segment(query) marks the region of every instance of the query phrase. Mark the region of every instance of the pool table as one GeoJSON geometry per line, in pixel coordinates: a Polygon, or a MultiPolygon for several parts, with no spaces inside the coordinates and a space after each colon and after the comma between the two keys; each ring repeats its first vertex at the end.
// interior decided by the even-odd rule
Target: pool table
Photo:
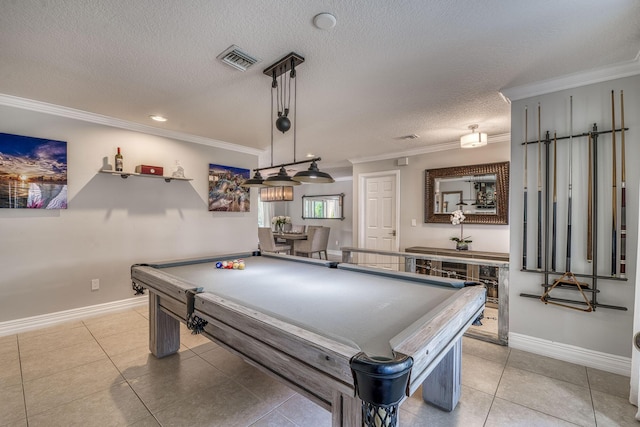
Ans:
{"type": "Polygon", "coordinates": [[[150,351],[158,358],[175,353],[179,347],[179,321],[200,333],[332,412],[332,426],[396,425],[400,403],[423,384],[423,398],[430,403],[449,412],[456,406],[460,393],[461,336],[484,309],[485,289],[480,286],[467,286],[461,281],[430,276],[388,271],[320,260],[282,255],[255,252],[217,256],[209,258],[132,265],[131,274],[134,290],[149,290],[150,351]],[[243,270],[216,268],[216,262],[243,258],[245,266],[243,270]]]}

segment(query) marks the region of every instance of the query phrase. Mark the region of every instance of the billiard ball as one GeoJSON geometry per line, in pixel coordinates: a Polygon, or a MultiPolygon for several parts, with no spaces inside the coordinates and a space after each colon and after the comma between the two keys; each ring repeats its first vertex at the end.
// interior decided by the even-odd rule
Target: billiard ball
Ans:
{"type": "Polygon", "coordinates": [[[216,268],[220,269],[222,266],[222,262],[216,262],[216,268]]]}

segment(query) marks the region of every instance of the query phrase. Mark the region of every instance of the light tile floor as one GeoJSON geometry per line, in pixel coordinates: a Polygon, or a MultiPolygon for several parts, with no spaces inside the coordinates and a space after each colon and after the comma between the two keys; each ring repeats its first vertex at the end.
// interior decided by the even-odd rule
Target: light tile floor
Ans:
{"type": "MultiPolygon", "coordinates": [[[[0,338],[0,426],[190,426],[315,427],[330,426],[331,420],[328,412],[253,368],[202,336],[193,336],[183,326],[181,347],[178,354],[159,360],[148,353],[147,307],[0,338]]],[[[462,397],[456,409],[449,414],[424,404],[419,390],[401,405],[400,426],[417,426],[639,426],[634,419],[636,408],[628,402],[629,378],[464,337],[463,348],[462,397]]]]}

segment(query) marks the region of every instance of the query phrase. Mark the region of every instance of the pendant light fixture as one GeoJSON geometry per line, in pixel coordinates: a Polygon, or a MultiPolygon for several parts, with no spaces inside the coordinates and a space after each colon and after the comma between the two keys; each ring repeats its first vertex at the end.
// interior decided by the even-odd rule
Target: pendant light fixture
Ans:
{"type": "Polygon", "coordinates": [[[260,200],[263,202],[291,201],[293,201],[293,187],[289,186],[280,186],[276,187],[270,186],[260,188],[260,200]]]}
{"type": "Polygon", "coordinates": [[[487,133],[477,133],[474,131],[478,128],[478,124],[473,124],[468,127],[473,133],[462,136],[460,140],[461,148],[474,148],[483,146],[487,144],[487,133]]]}
{"type": "MultiPolygon", "coordinates": [[[[294,124],[294,162],[295,160],[295,138],[296,130],[295,126],[297,99],[296,65],[304,62],[304,58],[294,53],[290,53],[281,60],[264,70],[264,74],[270,75],[272,79],[271,90],[271,114],[272,122],[271,131],[272,147],[271,151],[273,157],[273,117],[274,97],[277,108],[277,118],[275,121],[275,127],[284,134],[291,128],[292,124],[288,116],[291,109],[291,82],[294,81],[294,124]],[[280,77],[280,83],[277,81],[280,77]]],[[[268,186],[289,186],[300,185],[300,183],[291,179],[284,166],[281,166],[278,174],[265,179],[264,184],[268,186]]]]}
{"type": "Polygon", "coordinates": [[[251,179],[245,180],[242,184],[243,187],[251,188],[252,187],[260,188],[265,186],[263,182],[264,182],[264,180],[259,170],[256,170],[254,175],[251,179]]]}
{"type": "Polygon", "coordinates": [[[313,183],[332,183],[336,181],[327,173],[320,171],[315,160],[313,160],[308,170],[299,172],[291,179],[298,182],[313,183]]]}
{"type": "MultiPolygon", "coordinates": [[[[297,111],[297,92],[296,67],[304,62],[304,57],[292,52],[265,69],[263,73],[271,78],[271,166],[254,169],[255,173],[254,177],[244,182],[243,187],[283,187],[282,194],[292,194],[292,186],[296,186],[302,183],[330,183],[335,181],[329,174],[319,170],[317,163],[322,158],[318,157],[302,161],[296,161],[297,111]],[[293,162],[281,164],[278,173],[265,179],[261,176],[260,171],[274,168],[273,157],[274,127],[284,134],[293,127],[293,162]],[[293,177],[289,176],[285,167],[306,163],[311,163],[308,170],[299,172],[293,177]],[[274,106],[276,106],[277,116],[274,121],[274,106]],[[290,107],[293,92],[293,108],[290,107]],[[293,112],[293,120],[288,116],[293,112]],[[291,84],[293,80],[293,88],[291,84]]],[[[261,190],[261,195],[266,193],[261,190]]]]}

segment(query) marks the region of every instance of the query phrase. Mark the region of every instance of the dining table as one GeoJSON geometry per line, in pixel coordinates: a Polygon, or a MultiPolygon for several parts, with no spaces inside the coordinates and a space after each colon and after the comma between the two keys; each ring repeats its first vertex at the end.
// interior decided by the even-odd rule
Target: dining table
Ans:
{"type": "Polygon", "coordinates": [[[307,240],[308,236],[307,233],[285,232],[275,232],[273,233],[275,241],[281,240],[285,240],[287,245],[290,245],[293,249],[294,241],[297,240],[307,240]]]}

